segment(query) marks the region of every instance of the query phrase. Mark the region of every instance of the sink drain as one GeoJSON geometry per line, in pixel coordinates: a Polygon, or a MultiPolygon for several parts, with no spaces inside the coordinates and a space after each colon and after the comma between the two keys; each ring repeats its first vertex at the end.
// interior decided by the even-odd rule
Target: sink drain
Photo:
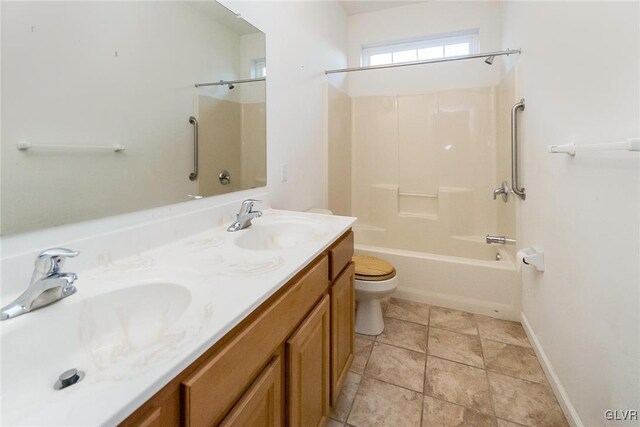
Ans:
{"type": "Polygon", "coordinates": [[[59,375],[59,379],[54,385],[54,390],[60,390],[66,388],[79,382],[85,377],[85,373],[74,368],[73,368],[66,371],[59,375]]]}

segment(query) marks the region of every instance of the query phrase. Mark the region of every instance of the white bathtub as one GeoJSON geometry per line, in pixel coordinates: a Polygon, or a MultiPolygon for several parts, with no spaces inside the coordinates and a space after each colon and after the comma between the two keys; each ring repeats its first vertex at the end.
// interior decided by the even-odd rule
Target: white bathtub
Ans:
{"type": "Polygon", "coordinates": [[[500,261],[495,260],[491,261],[466,258],[356,244],[355,248],[356,254],[376,256],[387,260],[395,266],[400,282],[394,296],[402,298],[450,308],[488,315],[509,320],[519,321],[521,309],[521,285],[520,274],[516,271],[513,260],[507,251],[498,250],[502,257],[500,261]]]}

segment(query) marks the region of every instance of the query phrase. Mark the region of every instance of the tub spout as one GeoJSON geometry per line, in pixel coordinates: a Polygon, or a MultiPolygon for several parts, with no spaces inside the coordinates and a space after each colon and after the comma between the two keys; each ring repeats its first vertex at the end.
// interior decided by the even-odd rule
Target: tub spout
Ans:
{"type": "Polygon", "coordinates": [[[486,235],[486,243],[489,244],[510,244],[512,245],[516,243],[516,239],[510,238],[503,236],[498,236],[486,235]]]}

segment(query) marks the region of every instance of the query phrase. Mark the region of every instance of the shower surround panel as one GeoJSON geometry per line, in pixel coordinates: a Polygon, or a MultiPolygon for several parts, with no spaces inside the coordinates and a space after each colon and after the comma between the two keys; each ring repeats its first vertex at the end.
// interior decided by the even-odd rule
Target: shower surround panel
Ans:
{"type": "Polygon", "coordinates": [[[498,121],[500,86],[431,92],[413,95],[358,97],[352,98],[353,190],[352,214],[359,218],[357,238],[361,244],[485,260],[495,259],[497,249],[484,243],[484,236],[502,231],[514,234],[514,222],[506,217],[515,217],[514,204],[505,207],[492,200],[492,192],[503,178],[504,146],[509,146],[498,121]],[[502,227],[498,220],[508,222],[510,226],[502,227]]]}

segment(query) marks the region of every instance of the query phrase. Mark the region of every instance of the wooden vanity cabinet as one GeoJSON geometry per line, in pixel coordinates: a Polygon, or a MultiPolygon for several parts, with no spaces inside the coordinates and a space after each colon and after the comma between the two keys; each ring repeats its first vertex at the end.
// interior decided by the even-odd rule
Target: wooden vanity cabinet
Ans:
{"type": "Polygon", "coordinates": [[[351,259],[353,252],[353,233],[349,231],[220,340],[124,421],[121,426],[171,427],[176,426],[313,426],[326,424],[331,406],[335,403],[353,358],[355,304],[353,287],[354,271],[351,259]]]}

